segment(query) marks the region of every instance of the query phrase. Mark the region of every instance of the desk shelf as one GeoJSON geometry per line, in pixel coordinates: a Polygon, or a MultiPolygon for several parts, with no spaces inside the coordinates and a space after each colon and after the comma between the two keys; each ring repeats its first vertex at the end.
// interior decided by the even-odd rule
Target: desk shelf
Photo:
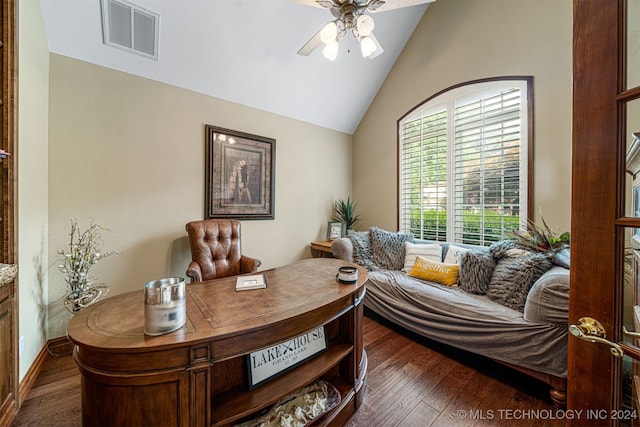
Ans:
{"type": "MultiPolygon", "coordinates": [[[[239,420],[253,415],[269,407],[292,392],[312,383],[337,367],[339,363],[353,353],[353,345],[330,343],[327,351],[297,367],[293,370],[252,391],[246,391],[236,390],[225,393],[218,397],[213,397],[213,406],[212,426],[225,426],[239,420]]],[[[327,379],[335,385],[340,385],[343,387],[337,387],[342,394],[354,389],[345,379],[332,373],[331,378],[327,379]]]]}

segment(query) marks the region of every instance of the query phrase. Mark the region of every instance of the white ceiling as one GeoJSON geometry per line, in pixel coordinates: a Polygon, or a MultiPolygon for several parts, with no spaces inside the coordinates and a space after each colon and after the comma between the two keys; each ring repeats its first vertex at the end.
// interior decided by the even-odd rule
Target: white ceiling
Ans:
{"type": "Polygon", "coordinates": [[[198,92],[215,97],[351,134],[355,130],[428,5],[413,6],[374,14],[376,36],[385,52],[374,59],[363,59],[359,51],[359,45],[352,37],[341,40],[339,56],[333,63],[323,58],[320,46],[308,58],[295,53],[327,22],[334,19],[329,10],[302,5],[290,0],[128,0],[132,3],[160,14],[159,50],[158,61],[102,44],[100,0],[40,0],[50,52],[74,58],[198,92]]]}

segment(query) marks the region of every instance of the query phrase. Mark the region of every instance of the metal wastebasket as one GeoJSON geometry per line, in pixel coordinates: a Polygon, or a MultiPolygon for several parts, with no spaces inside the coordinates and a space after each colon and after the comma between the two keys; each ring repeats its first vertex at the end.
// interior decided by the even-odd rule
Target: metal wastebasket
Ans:
{"type": "Polygon", "coordinates": [[[145,319],[144,332],[148,335],[159,335],[174,331],[182,327],[186,322],[185,280],[182,278],[165,278],[148,282],[145,286],[144,292],[145,312],[145,319]]]}

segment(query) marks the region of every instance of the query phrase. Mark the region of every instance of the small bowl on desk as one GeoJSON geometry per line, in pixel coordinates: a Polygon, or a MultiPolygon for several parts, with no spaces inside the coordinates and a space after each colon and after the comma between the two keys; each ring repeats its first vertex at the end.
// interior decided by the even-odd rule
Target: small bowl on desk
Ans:
{"type": "Polygon", "coordinates": [[[344,284],[353,284],[357,283],[358,279],[358,268],[351,266],[343,266],[338,269],[338,273],[336,276],[337,281],[344,284]]]}

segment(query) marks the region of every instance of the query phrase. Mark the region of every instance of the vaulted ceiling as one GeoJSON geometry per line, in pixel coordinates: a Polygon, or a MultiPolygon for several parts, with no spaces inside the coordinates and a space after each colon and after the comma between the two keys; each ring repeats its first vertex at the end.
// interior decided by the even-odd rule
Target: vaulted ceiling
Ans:
{"type": "Polygon", "coordinates": [[[412,33],[427,8],[426,4],[373,14],[376,36],[385,52],[373,60],[361,57],[358,42],[350,36],[340,41],[340,53],[334,62],[327,61],[319,48],[306,58],[296,53],[323,25],[334,18],[328,10],[299,4],[291,0],[128,0],[132,3],[159,14],[158,60],[154,60],[103,44],[100,0],[40,0],[50,52],[78,59],[255,108],[264,110],[346,133],[353,133],[412,33]]]}

